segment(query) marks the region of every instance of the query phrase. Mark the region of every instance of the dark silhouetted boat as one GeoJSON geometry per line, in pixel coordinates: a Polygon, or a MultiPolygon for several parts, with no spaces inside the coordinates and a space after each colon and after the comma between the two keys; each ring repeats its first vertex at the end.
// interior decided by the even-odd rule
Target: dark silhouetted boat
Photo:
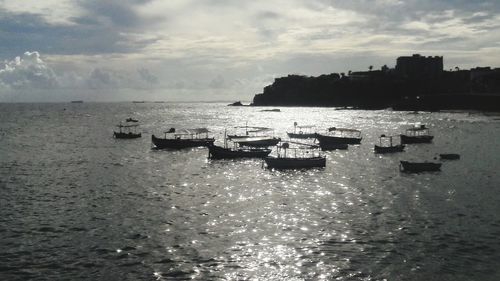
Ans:
{"type": "Polygon", "coordinates": [[[289,143],[284,143],[280,146],[277,146],[277,156],[267,156],[264,160],[268,169],[296,169],[317,168],[326,167],[326,157],[321,155],[319,151],[315,151],[315,146],[305,144],[309,148],[289,148],[289,143]]]}
{"type": "Polygon", "coordinates": [[[440,158],[440,159],[445,160],[456,160],[460,159],[460,155],[458,154],[439,154],[440,158]]]}
{"type": "Polygon", "coordinates": [[[278,144],[282,139],[272,136],[268,133],[273,131],[273,129],[265,127],[254,127],[245,125],[247,126],[239,126],[234,128],[240,129],[244,129],[244,133],[240,134],[227,135],[227,138],[232,141],[238,143],[239,146],[256,147],[265,147],[274,146],[278,144]]]}
{"type": "Polygon", "coordinates": [[[441,166],[442,164],[441,163],[425,162],[418,162],[400,161],[400,171],[405,172],[417,172],[436,171],[440,171],[441,166]]]}
{"type": "Polygon", "coordinates": [[[393,136],[380,135],[379,140],[379,145],[374,145],[374,149],[375,153],[391,153],[400,152],[404,151],[405,145],[401,144],[393,144],[393,136]]]}
{"type": "Polygon", "coordinates": [[[83,100],[73,100],[75,101],[71,101],[71,103],[83,103],[83,100]]]}
{"type": "Polygon", "coordinates": [[[281,112],[281,110],[279,109],[263,109],[265,110],[261,110],[261,112],[281,112]]]}
{"type": "Polygon", "coordinates": [[[265,148],[258,148],[240,147],[237,142],[233,142],[233,148],[228,148],[228,141],[226,135],[225,131],[224,138],[224,147],[215,145],[208,146],[209,152],[209,159],[225,159],[248,158],[262,158],[267,157],[271,153],[271,149],[265,148]]]}
{"type": "Polygon", "coordinates": [[[141,137],[141,133],[137,133],[136,131],[138,126],[138,124],[124,125],[120,124],[116,126],[120,129],[119,130],[118,132],[114,131],[113,136],[118,139],[130,139],[139,138],[141,137]]]}
{"type": "Polygon", "coordinates": [[[126,122],[132,122],[136,123],[139,121],[137,119],[129,118],[128,119],[127,117],[126,122]]]}
{"type": "Polygon", "coordinates": [[[205,128],[187,129],[176,130],[173,128],[166,132],[164,138],[159,138],[152,134],[152,142],[156,148],[161,149],[169,148],[172,149],[180,149],[184,148],[205,146],[206,147],[213,145],[215,139],[208,137],[209,130],[205,128]]]}
{"type": "Polygon", "coordinates": [[[328,133],[324,134],[316,133],[316,138],[319,142],[319,146],[324,150],[341,149],[346,149],[345,145],[350,144],[360,144],[362,139],[360,130],[341,128],[332,127],[328,129],[328,133]]]}
{"type": "Polygon", "coordinates": [[[233,139],[233,142],[238,143],[240,147],[241,146],[252,147],[268,147],[277,145],[281,140],[280,138],[272,137],[247,137],[245,138],[239,138],[233,139]]]}
{"type": "Polygon", "coordinates": [[[426,143],[431,143],[434,137],[429,134],[429,129],[424,125],[419,125],[421,126],[411,128],[406,130],[406,133],[400,135],[402,144],[426,143]]]}
{"type": "Polygon", "coordinates": [[[267,157],[271,153],[271,149],[263,148],[246,148],[242,147],[234,148],[228,148],[215,145],[210,145],[212,146],[208,146],[209,152],[209,159],[225,159],[248,158],[262,158],[267,157]]]}
{"type": "Polygon", "coordinates": [[[293,133],[291,132],[287,132],[288,137],[291,138],[301,139],[316,138],[316,134],[314,131],[315,126],[310,125],[300,126],[295,121],[294,124],[294,129],[293,133]]]}

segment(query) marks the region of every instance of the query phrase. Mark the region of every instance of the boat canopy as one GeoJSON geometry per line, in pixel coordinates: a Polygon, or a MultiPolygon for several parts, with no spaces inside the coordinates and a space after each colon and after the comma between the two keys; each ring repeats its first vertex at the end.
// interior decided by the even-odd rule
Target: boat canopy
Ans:
{"type": "Polygon", "coordinates": [[[266,127],[247,126],[237,126],[234,128],[243,128],[247,129],[247,132],[252,133],[256,133],[268,131],[272,131],[274,129],[266,127]]]}
{"type": "Polygon", "coordinates": [[[355,133],[361,133],[361,131],[360,130],[345,128],[330,127],[329,129],[328,127],[328,130],[329,132],[334,131],[339,131],[355,133]]]}
{"type": "Polygon", "coordinates": [[[296,128],[303,129],[308,129],[316,127],[313,125],[301,125],[299,126],[300,125],[296,126],[296,128]]]}
{"type": "Polygon", "coordinates": [[[251,142],[264,141],[268,140],[272,140],[275,138],[271,138],[266,136],[248,136],[250,137],[246,137],[234,139],[232,140],[234,143],[251,142]]]}
{"type": "Polygon", "coordinates": [[[195,135],[200,134],[207,133],[211,132],[206,128],[195,128],[193,129],[183,129],[166,131],[165,133],[175,133],[175,135],[195,135]]]}

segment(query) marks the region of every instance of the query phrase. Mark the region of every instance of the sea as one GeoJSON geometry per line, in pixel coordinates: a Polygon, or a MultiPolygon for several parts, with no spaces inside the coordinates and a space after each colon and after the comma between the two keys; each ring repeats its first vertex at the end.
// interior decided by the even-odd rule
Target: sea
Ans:
{"type": "Polygon", "coordinates": [[[0,104],[0,280],[412,280],[500,280],[500,115],[477,112],[406,112],[386,110],[372,111],[314,107],[278,107],[279,112],[264,111],[265,107],[230,107],[223,103],[86,103],[0,104]],[[208,149],[152,150],[151,135],[161,136],[170,128],[208,128],[220,144],[225,133],[244,125],[271,127],[275,136],[286,139],[286,131],[292,131],[294,121],[301,125],[315,125],[318,131],[331,127],[358,128],[362,133],[362,142],[345,150],[324,152],[327,158],[325,168],[281,171],[267,169],[260,159],[238,160],[208,160],[208,149]],[[412,126],[426,124],[434,138],[434,143],[407,145],[405,152],[386,155],[375,154],[373,150],[381,134],[397,136],[412,126]],[[399,170],[399,160],[442,162],[441,172],[404,173],[399,170]],[[127,118],[139,119],[141,139],[126,140],[113,138],[113,130],[127,118]],[[441,153],[460,153],[460,160],[446,161],[435,158],[441,153]]]}

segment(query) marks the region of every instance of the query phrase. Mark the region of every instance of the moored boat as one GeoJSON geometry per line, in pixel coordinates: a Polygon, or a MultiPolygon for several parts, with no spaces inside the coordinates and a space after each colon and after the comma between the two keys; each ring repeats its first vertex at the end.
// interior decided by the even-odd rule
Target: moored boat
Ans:
{"type": "Polygon", "coordinates": [[[405,134],[400,135],[402,144],[427,143],[431,143],[434,137],[429,134],[429,129],[424,125],[420,125],[420,126],[407,129],[405,134]]]}
{"type": "Polygon", "coordinates": [[[404,151],[405,145],[401,144],[393,144],[393,136],[380,135],[379,140],[379,145],[374,145],[374,149],[375,153],[391,153],[400,152],[404,151]]]}
{"type": "Polygon", "coordinates": [[[130,139],[139,138],[142,136],[140,132],[138,134],[136,130],[137,130],[138,124],[126,125],[122,125],[121,123],[116,127],[120,128],[118,132],[114,131],[113,134],[114,138],[121,139],[130,139]]]}
{"type": "Polygon", "coordinates": [[[321,168],[326,166],[326,157],[322,155],[318,152],[314,151],[310,145],[308,149],[300,148],[289,148],[289,143],[283,143],[282,145],[277,147],[277,156],[267,156],[264,160],[268,169],[294,169],[317,168],[321,168]]]}
{"type": "Polygon", "coordinates": [[[272,137],[248,137],[244,138],[237,138],[232,140],[236,143],[237,143],[241,146],[254,147],[268,147],[277,145],[281,140],[280,138],[272,137]]]}
{"type": "Polygon", "coordinates": [[[442,164],[441,163],[427,162],[418,162],[400,161],[400,171],[405,172],[415,172],[436,171],[440,171],[441,166],[442,164]]]}
{"type": "Polygon", "coordinates": [[[360,144],[362,139],[360,130],[342,128],[338,128],[332,127],[328,129],[328,133],[324,134],[316,133],[316,138],[319,142],[320,147],[325,150],[333,149],[331,148],[336,146],[338,144],[360,144]]]}
{"type": "Polygon", "coordinates": [[[208,146],[209,152],[209,159],[225,159],[248,158],[262,158],[266,157],[271,153],[271,149],[263,148],[244,148],[240,147],[236,148],[231,148],[223,147],[215,145],[208,146]]]}
{"type": "Polygon", "coordinates": [[[287,132],[288,137],[290,138],[303,139],[314,138],[316,137],[316,133],[314,131],[314,127],[316,126],[309,125],[305,125],[299,126],[296,121],[295,123],[294,121],[294,131],[292,132],[287,132]]]}
{"type": "Polygon", "coordinates": [[[165,132],[165,138],[159,138],[152,134],[152,142],[156,148],[161,149],[169,148],[172,149],[180,149],[184,148],[205,146],[205,147],[213,145],[215,139],[208,136],[209,130],[205,128],[187,129],[176,130],[172,128],[169,131],[165,132]],[[204,134],[204,136],[201,135],[204,134]]]}

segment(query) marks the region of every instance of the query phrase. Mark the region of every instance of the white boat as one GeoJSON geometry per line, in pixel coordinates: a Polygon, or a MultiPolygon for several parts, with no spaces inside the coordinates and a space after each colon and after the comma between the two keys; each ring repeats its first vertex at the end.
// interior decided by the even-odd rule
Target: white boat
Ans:
{"type": "Polygon", "coordinates": [[[277,146],[277,151],[276,156],[269,156],[264,159],[266,164],[267,168],[272,169],[294,169],[317,168],[326,167],[326,157],[322,155],[320,151],[316,149],[317,147],[306,144],[305,145],[309,147],[290,148],[288,143],[284,143],[280,146],[277,146]]]}

